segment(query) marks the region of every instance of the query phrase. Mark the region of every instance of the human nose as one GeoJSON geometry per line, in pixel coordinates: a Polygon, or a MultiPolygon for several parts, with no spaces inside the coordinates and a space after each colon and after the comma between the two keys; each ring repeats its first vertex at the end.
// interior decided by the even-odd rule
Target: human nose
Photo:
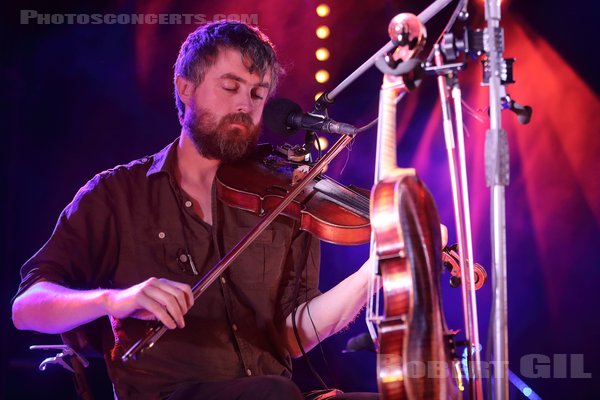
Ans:
{"type": "Polygon", "coordinates": [[[235,106],[236,112],[242,112],[250,114],[253,108],[251,92],[245,93],[246,92],[241,92],[236,98],[236,102],[235,106]]]}

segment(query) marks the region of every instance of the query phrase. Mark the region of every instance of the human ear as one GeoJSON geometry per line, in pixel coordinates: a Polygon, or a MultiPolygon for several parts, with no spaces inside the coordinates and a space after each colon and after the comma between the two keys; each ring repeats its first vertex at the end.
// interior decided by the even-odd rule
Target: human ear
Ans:
{"type": "Polygon", "coordinates": [[[194,84],[189,80],[185,78],[180,75],[176,75],[175,84],[178,95],[182,102],[187,106],[191,104],[193,96],[194,88],[194,84]]]}

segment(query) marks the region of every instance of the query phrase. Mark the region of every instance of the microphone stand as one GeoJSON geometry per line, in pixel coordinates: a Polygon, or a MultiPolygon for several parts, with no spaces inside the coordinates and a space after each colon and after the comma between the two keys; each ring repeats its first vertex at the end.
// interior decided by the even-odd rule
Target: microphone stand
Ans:
{"type": "MultiPolygon", "coordinates": [[[[473,56],[488,55],[483,64],[483,85],[489,85],[490,99],[489,115],[490,119],[490,129],[486,132],[485,151],[485,163],[486,183],[491,192],[491,222],[493,302],[491,325],[493,340],[493,353],[494,399],[503,400],[508,399],[509,372],[508,367],[507,298],[505,188],[509,183],[509,151],[506,131],[501,128],[501,109],[508,109],[515,113],[521,124],[527,124],[531,118],[532,110],[530,106],[523,106],[515,102],[506,92],[505,86],[514,82],[512,75],[512,65],[515,59],[504,59],[502,54],[504,46],[504,34],[500,24],[500,0],[486,0],[485,13],[488,27],[484,30],[471,31],[465,30],[463,40],[455,40],[454,35],[450,33],[445,34],[441,49],[447,59],[455,60],[459,53],[466,53],[473,56]]],[[[425,68],[427,72],[445,73],[444,69],[458,71],[463,67],[462,63],[448,64],[441,66],[436,61],[436,67],[425,68]]],[[[460,102],[455,99],[455,110],[460,111],[460,102]]],[[[453,85],[452,91],[459,94],[458,87],[453,85]]],[[[478,353],[478,346],[472,350],[478,353]]],[[[479,358],[475,358],[475,368],[479,358]]],[[[457,119],[457,128],[461,121],[457,119]]]]}
{"type": "MultiPolygon", "coordinates": [[[[376,61],[397,48],[399,44],[393,40],[390,40],[387,44],[380,49],[367,60],[331,91],[323,93],[316,101],[314,107],[314,112],[324,111],[329,105],[333,103],[335,98],[345,89],[359,77],[375,64],[376,61]]],[[[416,17],[424,24],[430,19],[437,14],[453,0],[436,0],[431,4],[416,17]]]]}
{"type": "Polygon", "coordinates": [[[494,400],[501,400],[508,399],[509,388],[508,371],[508,339],[507,316],[507,282],[506,237],[505,188],[509,183],[509,149],[506,131],[501,128],[501,96],[503,89],[501,78],[502,70],[503,32],[500,26],[501,13],[500,0],[485,0],[485,16],[487,23],[487,51],[490,71],[489,84],[489,101],[490,129],[486,132],[485,153],[486,183],[490,188],[492,227],[491,231],[493,275],[493,346],[494,400]]]}

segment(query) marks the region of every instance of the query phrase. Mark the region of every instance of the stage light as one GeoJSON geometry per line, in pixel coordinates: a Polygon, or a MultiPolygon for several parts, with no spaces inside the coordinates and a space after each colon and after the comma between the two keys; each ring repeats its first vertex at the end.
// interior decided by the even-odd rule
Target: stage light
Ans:
{"type": "Polygon", "coordinates": [[[327,70],[323,69],[319,70],[318,70],[315,75],[315,80],[320,83],[324,83],[328,81],[329,79],[329,73],[327,70]]]}
{"type": "Polygon", "coordinates": [[[317,5],[316,12],[319,17],[325,17],[329,15],[331,10],[330,11],[330,7],[326,4],[323,3],[318,6],[317,5]]]}
{"type": "Polygon", "coordinates": [[[316,148],[319,148],[319,145],[321,150],[325,150],[328,146],[329,144],[327,138],[323,137],[318,137],[317,141],[316,139],[314,144],[316,148]]]}
{"type": "Polygon", "coordinates": [[[316,29],[316,36],[321,39],[326,39],[330,34],[330,30],[328,26],[324,25],[320,26],[316,29]]]}
{"type": "MultiPolygon", "coordinates": [[[[511,0],[495,0],[499,3],[502,8],[502,9],[506,9],[511,2],[511,0]]],[[[478,0],[477,3],[478,6],[485,8],[485,6],[486,0],[478,0]]]]}
{"type": "Polygon", "coordinates": [[[329,59],[330,55],[330,53],[328,49],[324,47],[321,47],[315,51],[315,55],[317,59],[317,60],[322,61],[329,59]]]}
{"type": "Polygon", "coordinates": [[[319,97],[323,94],[323,91],[319,91],[321,92],[316,93],[314,97],[314,100],[317,101],[319,97]]]}

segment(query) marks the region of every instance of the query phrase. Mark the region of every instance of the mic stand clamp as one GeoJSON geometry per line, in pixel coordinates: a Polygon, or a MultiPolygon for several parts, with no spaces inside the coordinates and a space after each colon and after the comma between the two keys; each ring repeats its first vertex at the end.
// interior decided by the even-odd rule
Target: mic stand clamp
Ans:
{"type": "Polygon", "coordinates": [[[324,91],[317,99],[313,107],[313,113],[321,114],[319,113],[324,112],[325,112],[328,107],[332,104],[333,104],[335,100],[330,98],[329,95],[330,91],[324,91]]]}
{"type": "MultiPolygon", "coordinates": [[[[490,40],[489,29],[482,29],[472,30],[464,28],[460,36],[451,32],[444,34],[443,38],[440,44],[440,49],[446,62],[457,60],[462,53],[473,59],[480,57],[481,55],[489,53],[490,49],[488,42],[490,40]]],[[[509,110],[516,114],[518,120],[521,124],[525,124],[529,123],[532,113],[532,108],[527,105],[522,105],[518,103],[506,93],[504,86],[515,82],[513,75],[513,65],[516,60],[515,58],[502,58],[498,59],[500,78],[501,110],[509,110]]],[[[430,61],[426,65],[426,73],[446,74],[446,70],[453,69],[460,70],[466,67],[466,63],[446,64],[440,70],[437,66],[435,68],[430,61]],[[458,65],[464,65],[461,69],[458,65]]],[[[489,86],[491,69],[489,57],[481,60],[482,70],[482,85],[489,86]]],[[[493,39],[497,49],[504,48],[504,33],[502,29],[498,27],[493,29],[493,39]]]]}

